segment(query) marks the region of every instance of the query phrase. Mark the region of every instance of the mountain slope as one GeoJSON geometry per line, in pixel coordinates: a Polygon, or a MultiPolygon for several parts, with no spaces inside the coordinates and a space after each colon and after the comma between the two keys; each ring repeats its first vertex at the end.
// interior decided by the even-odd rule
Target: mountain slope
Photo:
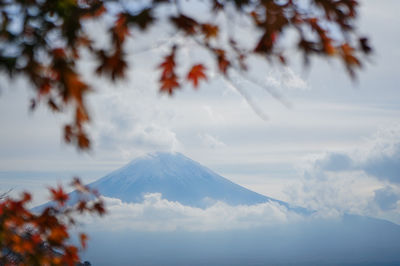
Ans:
{"type": "MultiPolygon", "coordinates": [[[[198,163],[190,159],[179,153],[165,153],[159,152],[140,157],[135,159],[123,167],[114,171],[94,182],[89,184],[90,187],[98,190],[102,196],[121,199],[123,202],[134,203],[138,203],[143,201],[143,195],[150,193],[162,193],[162,198],[172,201],[176,201],[184,205],[196,207],[205,208],[213,204],[218,201],[224,202],[230,205],[252,205],[272,201],[284,206],[293,211],[304,214],[308,214],[312,212],[300,207],[290,206],[288,203],[271,198],[252,191],[230,181],[198,163]]],[[[76,203],[78,198],[76,191],[69,193],[69,199],[68,204],[72,205],[76,203]]],[[[49,202],[32,209],[38,211],[53,203],[49,202]]]]}
{"type": "Polygon", "coordinates": [[[108,197],[118,198],[126,202],[141,202],[144,194],[156,192],[162,193],[162,197],[171,201],[177,201],[185,205],[200,207],[204,207],[216,201],[221,201],[233,205],[238,205],[242,204],[247,205],[257,204],[271,200],[286,205],[286,203],[267,197],[244,188],[213,172],[207,168],[179,153],[154,153],[135,159],[127,165],[88,185],[94,188],[98,189],[101,194],[108,197]]]}

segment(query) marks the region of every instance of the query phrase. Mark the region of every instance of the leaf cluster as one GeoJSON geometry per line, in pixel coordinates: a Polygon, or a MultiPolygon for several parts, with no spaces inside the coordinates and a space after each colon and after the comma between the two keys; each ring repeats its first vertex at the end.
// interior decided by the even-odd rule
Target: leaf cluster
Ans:
{"type": "MultiPolygon", "coordinates": [[[[297,51],[303,55],[305,64],[309,63],[311,56],[340,59],[351,77],[355,77],[356,71],[361,68],[364,55],[368,55],[372,50],[367,39],[357,33],[355,25],[359,4],[357,0],[313,0],[303,1],[297,0],[205,0],[210,16],[208,20],[201,19],[184,11],[180,0],[147,0],[146,4],[132,9],[127,7],[125,1],[119,0],[0,0],[0,70],[12,77],[18,74],[26,76],[34,87],[37,97],[32,100],[31,107],[44,102],[52,111],[63,112],[68,106],[74,109],[73,121],[64,126],[65,141],[83,149],[90,148],[90,140],[85,125],[91,120],[85,102],[92,85],[83,79],[76,66],[82,51],[87,51],[98,59],[95,73],[114,81],[124,78],[128,68],[127,55],[125,44],[128,38],[137,38],[130,33],[134,30],[140,34],[146,34],[147,30],[158,26],[156,12],[161,7],[172,7],[166,21],[185,38],[193,40],[212,55],[216,67],[223,76],[228,77],[231,69],[247,71],[247,60],[250,55],[257,55],[271,62],[276,61],[283,65],[288,63],[286,51],[278,43],[290,28],[298,34],[294,42],[297,51]],[[252,29],[248,34],[258,39],[252,48],[239,44],[237,32],[230,30],[222,36],[223,25],[215,18],[224,14],[229,25],[233,9],[233,16],[244,18],[251,22],[252,29]],[[85,21],[101,19],[106,16],[112,16],[115,20],[108,26],[107,33],[111,43],[103,47],[90,38],[83,25],[85,21]]],[[[176,57],[180,48],[175,42],[170,46],[170,51],[159,64],[160,74],[160,91],[172,94],[186,83],[191,83],[196,89],[202,81],[207,80],[207,70],[211,68],[204,62],[192,62],[185,75],[180,77],[175,70],[177,66],[176,57]]]]}
{"type": "Polygon", "coordinates": [[[0,203],[0,265],[76,265],[79,261],[79,250],[86,248],[88,237],[86,234],[80,232],[79,237],[81,248],[70,243],[70,230],[72,226],[76,224],[76,217],[80,214],[84,214],[88,213],[102,215],[105,213],[104,203],[98,196],[97,192],[85,186],[76,178],[72,184],[80,196],[76,205],[72,206],[65,206],[69,196],[61,186],[49,189],[54,205],[49,206],[39,213],[35,213],[28,209],[27,206],[31,200],[31,195],[25,192],[20,199],[5,198],[0,203]]]}

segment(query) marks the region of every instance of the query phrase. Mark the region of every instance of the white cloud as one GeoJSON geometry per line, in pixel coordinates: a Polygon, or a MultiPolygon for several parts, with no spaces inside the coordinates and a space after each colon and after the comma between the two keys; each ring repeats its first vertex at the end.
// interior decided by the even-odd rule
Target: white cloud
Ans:
{"type": "Polygon", "coordinates": [[[292,202],[318,211],[327,215],[349,213],[372,216],[391,220],[400,224],[400,165],[400,125],[395,125],[381,130],[374,137],[369,139],[358,149],[345,152],[329,152],[321,156],[312,159],[304,166],[301,186],[291,186],[286,191],[292,202]]]}
{"type": "Polygon", "coordinates": [[[199,137],[202,141],[203,144],[208,147],[213,149],[225,147],[227,145],[215,137],[207,133],[201,133],[200,132],[199,137]]]}
{"type": "Polygon", "coordinates": [[[174,202],[163,199],[161,194],[158,193],[146,194],[142,203],[125,203],[118,199],[112,198],[104,198],[109,213],[105,216],[101,218],[91,218],[85,219],[85,223],[90,224],[91,228],[103,229],[124,230],[155,231],[173,231],[177,230],[194,231],[208,231],[221,230],[242,229],[262,227],[299,221],[304,218],[300,215],[275,202],[268,202],[260,204],[248,206],[243,205],[235,206],[230,206],[220,201],[205,209],[197,208],[183,205],[178,202],[174,202]]]}

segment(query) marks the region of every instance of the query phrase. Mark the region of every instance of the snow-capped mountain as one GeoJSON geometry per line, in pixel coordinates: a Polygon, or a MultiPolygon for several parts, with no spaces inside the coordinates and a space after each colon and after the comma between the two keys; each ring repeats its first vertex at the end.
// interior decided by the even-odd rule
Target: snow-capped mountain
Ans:
{"type": "MultiPolygon", "coordinates": [[[[179,153],[175,153],[157,152],[137,158],[121,168],[116,170],[92,183],[89,186],[98,190],[102,196],[121,199],[123,202],[134,203],[142,202],[145,194],[152,193],[162,193],[162,198],[172,201],[176,201],[184,205],[203,208],[211,205],[218,201],[221,201],[230,205],[252,205],[270,201],[275,202],[284,206],[293,211],[304,213],[309,213],[309,211],[300,207],[290,206],[288,203],[271,198],[252,191],[230,181],[198,163],[179,153]]],[[[71,192],[70,197],[69,204],[73,204],[77,201],[77,196],[76,192],[71,192]]],[[[51,203],[47,203],[33,209],[39,210],[51,203]]]]}
{"type": "Polygon", "coordinates": [[[288,207],[287,203],[270,198],[247,189],[219,175],[202,165],[186,157],[180,153],[154,153],[135,159],[125,166],[88,185],[96,189],[104,196],[109,197],[118,198],[125,202],[142,202],[144,194],[151,193],[161,193],[162,197],[170,201],[177,201],[185,205],[200,207],[205,207],[217,201],[222,201],[231,205],[251,205],[269,201],[275,201],[288,207]]]}

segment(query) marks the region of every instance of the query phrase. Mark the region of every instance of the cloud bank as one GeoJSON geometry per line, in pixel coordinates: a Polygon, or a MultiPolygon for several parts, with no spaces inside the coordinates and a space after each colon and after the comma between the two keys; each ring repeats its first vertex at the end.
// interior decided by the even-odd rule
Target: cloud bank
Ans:
{"type": "Polygon", "coordinates": [[[189,231],[213,231],[255,228],[295,222],[304,219],[301,215],[287,209],[286,207],[274,202],[268,202],[260,204],[248,206],[243,205],[235,206],[231,206],[222,202],[218,202],[208,208],[204,209],[182,205],[178,202],[174,202],[163,199],[160,193],[145,194],[143,203],[127,203],[115,198],[104,198],[109,213],[100,219],[94,218],[85,219],[85,223],[90,224],[91,229],[111,229],[117,231],[125,230],[144,231],[174,231],[178,230],[189,231]]]}
{"type": "Polygon", "coordinates": [[[319,211],[318,212],[327,216],[333,216],[348,213],[384,218],[394,222],[400,224],[400,125],[396,125],[381,130],[357,149],[345,152],[330,152],[309,161],[303,169],[303,176],[300,186],[291,186],[286,192],[294,203],[319,211]]]}

